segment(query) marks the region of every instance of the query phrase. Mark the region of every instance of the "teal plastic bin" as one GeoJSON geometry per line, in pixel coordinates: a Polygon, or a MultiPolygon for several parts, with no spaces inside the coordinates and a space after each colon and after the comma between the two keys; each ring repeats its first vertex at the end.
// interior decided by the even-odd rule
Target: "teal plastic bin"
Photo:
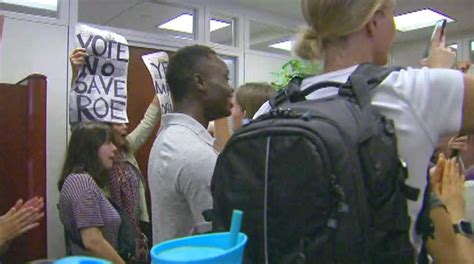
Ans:
{"type": "Polygon", "coordinates": [[[238,233],[236,244],[233,246],[230,245],[232,238],[231,232],[226,232],[222,233],[215,233],[188,237],[167,241],[166,241],[154,246],[151,251],[152,264],[179,264],[183,263],[196,264],[241,264],[244,252],[244,249],[247,242],[247,236],[243,233],[238,233]]]}
{"type": "Polygon", "coordinates": [[[52,263],[55,264],[112,264],[112,262],[105,260],[90,257],[80,256],[71,256],[73,257],[69,257],[63,258],[52,263]]]}

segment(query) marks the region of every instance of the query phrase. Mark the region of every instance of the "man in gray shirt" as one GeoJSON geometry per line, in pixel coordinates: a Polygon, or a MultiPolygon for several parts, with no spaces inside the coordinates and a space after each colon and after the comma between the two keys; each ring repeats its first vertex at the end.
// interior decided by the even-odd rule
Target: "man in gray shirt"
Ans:
{"type": "Polygon", "coordinates": [[[210,121],[225,117],[230,115],[233,90],[228,83],[229,72],[227,66],[216,54],[212,49],[204,46],[195,45],[180,49],[170,59],[166,75],[172,97],[174,112],[163,116],[162,121],[162,130],[156,138],[150,153],[148,169],[148,178],[150,189],[152,209],[153,244],[166,240],[196,233],[211,231],[211,223],[205,221],[202,212],[212,208],[212,199],[210,189],[210,183],[218,153],[213,147],[214,140],[206,129],[210,121]]]}

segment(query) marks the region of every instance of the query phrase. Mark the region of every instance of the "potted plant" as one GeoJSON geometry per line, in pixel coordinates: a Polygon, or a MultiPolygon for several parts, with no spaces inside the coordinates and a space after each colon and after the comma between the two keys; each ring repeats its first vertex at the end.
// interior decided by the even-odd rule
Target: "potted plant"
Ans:
{"type": "Polygon", "coordinates": [[[322,65],[316,62],[305,61],[298,59],[292,59],[284,64],[279,72],[272,73],[276,78],[276,81],[270,83],[278,90],[284,89],[292,78],[297,77],[303,77],[314,75],[320,73],[322,70],[322,65]]]}

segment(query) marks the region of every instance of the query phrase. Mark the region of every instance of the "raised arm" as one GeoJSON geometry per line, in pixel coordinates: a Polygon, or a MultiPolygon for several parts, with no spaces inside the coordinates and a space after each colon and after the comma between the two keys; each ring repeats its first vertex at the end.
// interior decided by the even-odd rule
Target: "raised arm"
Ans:
{"type": "MultiPolygon", "coordinates": [[[[441,37],[441,29],[438,29],[435,37],[431,45],[430,54],[428,60],[420,62],[422,66],[427,66],[431,68],[444,68],[449,69],[453,68],[455,61],[455,53],[446,47],[446,37],[444,36],[441,37]]],[[[462,125],[460,130],[460,134],[474,134],[474,76],[470,74],[463,74],[464,93],[463,102],[463,110],[462,125]]]]}
{"type": "Polygon", "coordinates": [[[158,97],[155,95],[146,112],[145,113],[144,117],[133,131],[128,134],[126,138],[131,148],[132,152],[136,152],[143,144],[148,138],[151,134],[156,126],[160,124],[161,120],[161,116],[160,105],[158,97]]]}
{"type": "Polygon", "coordinates": [[[74,82],[80,70],[84,64],[87,56],[86,50],[82,48],[78,48],[74,49],[69,58],[72,70],[72,75],[71,82],[74,82]]]}

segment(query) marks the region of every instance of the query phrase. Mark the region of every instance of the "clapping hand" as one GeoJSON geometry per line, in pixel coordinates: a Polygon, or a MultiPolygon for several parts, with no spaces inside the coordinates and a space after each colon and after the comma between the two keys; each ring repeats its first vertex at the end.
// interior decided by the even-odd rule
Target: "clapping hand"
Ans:
{"type": "Polygon", "coordinates": [[[430,170],[430,177],[431,191],[437,195],[446,207],[453,223],[465,218],[465,210],[466,204],[464,194],[464,180],[465,182],[464,174],[460,172],[459,166],[455,159],[446,160],[443,154],[440,154],[436,166],[430,170]]]}
{"type": "Polygon", "coordinates": [[[35,197],[25,202],[21,199],[17,201],[13,207],[5,214],[0,217],[0,247],[4,246],[7,243],[24,233],[38,226],[39,225],[38,221],[44,217],[43,209],[44,205],[43,198],[35,197]]]}

